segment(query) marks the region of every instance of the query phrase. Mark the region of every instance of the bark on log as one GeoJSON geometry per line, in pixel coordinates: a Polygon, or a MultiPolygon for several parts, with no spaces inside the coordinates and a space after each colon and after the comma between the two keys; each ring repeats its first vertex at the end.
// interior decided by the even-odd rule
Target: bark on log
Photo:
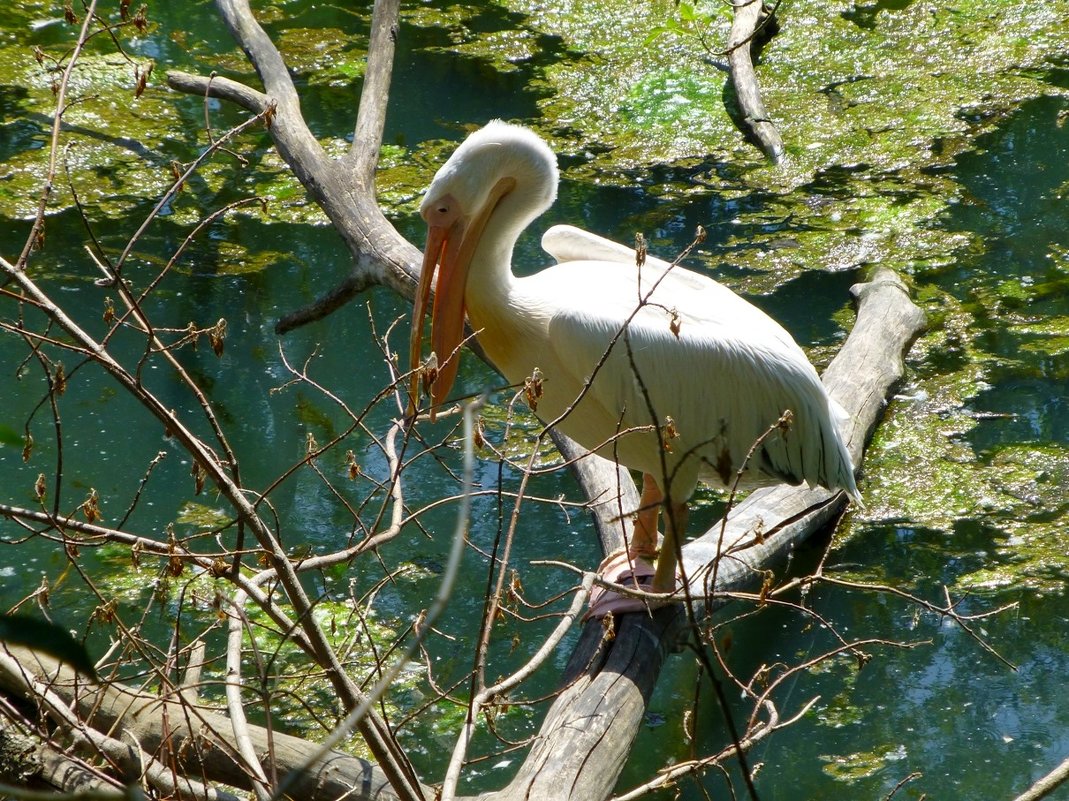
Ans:
{"type": "Polygon", "coordinates": [[[731,80],[736,96],[741,119],[737,120],[744,133],[754,141],[772,163],[779,164],[784,156],[784,146],[778,130],[765,110],[751,56],[754,40],[768,15],[763,13],[763,0],[742,0],[733,6],[734,16],[728,42],[728,57],[731,80]]]}
{"type": "Polygon", "coordinates": [[[80,761],[32,735],[5,717],[0,716],[0,782],[15,787],[43,790],[48,789],[70,793],[95,792],[104,795],[111,791],[118,798],[123,797],[120,785],[96,773],[80,761]]]}

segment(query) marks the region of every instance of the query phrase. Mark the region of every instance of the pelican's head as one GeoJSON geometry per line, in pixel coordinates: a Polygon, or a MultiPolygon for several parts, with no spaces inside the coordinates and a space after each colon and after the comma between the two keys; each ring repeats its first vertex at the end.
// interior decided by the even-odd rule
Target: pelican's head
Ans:
{"type": "MultiPolygon", "coordinates": [[[[432,319],[432,347],[438,362],[437,374],[429,376],[432,410],[442,402],[452,387],[457,371],[465,317],[464,297],[471,262],[490,218],[495,217],[494,236],[509,237],[508,251],[523,228],[553,203],[559,177],[554,156],[546,143],[530,129],[494,120],[468,137],[437,172],[421,203],[420,212],[429,227],[420,280],[414,304],[410,357],[413,371],[420,365],[423,327],[432,280],[438,268],[432,319]]],[[[414,406],[419,384],[414,377],[410,410],[414,406]]]]}

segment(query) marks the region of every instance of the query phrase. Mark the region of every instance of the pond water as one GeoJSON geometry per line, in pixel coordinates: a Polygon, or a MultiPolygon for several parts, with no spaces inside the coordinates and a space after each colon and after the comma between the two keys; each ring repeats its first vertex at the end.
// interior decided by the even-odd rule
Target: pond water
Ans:
{"type": "MultiPolygon", "coordinates": [[[[544,263],[535,236],[552,222],[568,221],[626,243],[643,230],[660,256],[686,247],[699,223],[711,236],[690,266],[711,271],[778,318],[820,363],[830,357],[850,321],[848,287],[865,277],[865,261],[768,277],[747,252],[787,252],[810,235],[803,208],[884,189],[944,204],[926,223],[929,235],[962,244],[947,255],[899,252],[891,265],[906,274],[934,325],[910,358],[910,373],[865,464],[868,507],[796,557],[801,571],[830,546],[826,569],[833,576],[888,585],[941,605],[945,589],[967,614],[1011,607],[971,625],[1015,670],[947,620],[891,594],[817,585],[805,600],[845,638],[878,639],[864,668],[843,657],[802,673],[776,698],[785,717],[818,698],[803,719],[762,742],[749,757],[760,799],[885,798],[901,783],[900,798],[1010,799],[1069,754],[1069,609],[1065,523],[1069,474],[1069,258],[1069,100],[1054,93],[1015,106],[944,144],[949,155],[899,177],[831,164],[785,196],[749,187],[746,166],[704,160],[621,170],[613,181],[593,179],[578,145],[563,161],[559,203],[520,244],[516,269],[530,271],[544,263]]],[[[279,342],[272,329],[279,316],[314,298],[348,270],[349,257],[330,227],[294,215],[235,216],[195,248],[152,299],[148,312],[166,325],[228,323],[225,354],[184,349],[182,361],[215,403],[250,487],[261,489],[301,458],[310,432],[322,444],[349,427],[345,413],[307,385],[276,391],[290,380],[279,350],[358,410],[389,380],[375,337],[408,312],[406,304],[381,289],[279,342]]],[[[167,525],[191,526],[218,504],[193,493],[190,465],[145,414],[97,369],[64,359],[71,378],[62,403],[62,485],[49,488],[68,512],[95,489],[109,525],[118,522],[154,456],[164,453],[125,527],[163,539],[167,525]]],[[[409,152],[421,186],[448,150],[433,140],[459,141],[465,128],[501,116],[568,132],[541,116],[547,65],[575,56],[554,37],[525,28],[535,53],[504,73],[491,59],[448,53],[459,36],[410,16],[401,37],[385,142],[409,152]]],[[[706,681],[686,654],[670,658],[619,788],[642,782],[659,766],[722,748],[725,730],[706,681]],[[679,724],[694,703],[697,686],[696,741],[684,743],[679,724]]],[[[531,598],[548,598],[571,587],[572,575],[527,563],[548,557],[590,567],[601,558],[585,514],[552,499],[581,500],[566,471],[536,478],[529,492],[550,502],[528,502],[513,561],[531,598]]],[[[17,433],[31,416],[36,453],[28,463],[14,445],[0,446],[0,503],[32,507],[34,480],[57,471],[56,433],[42,402],[45,383],[17,337],[0,335],[0,424],[17,433]]],[[[62,549],[0,518],[0,609],[9,608],[45,580],[53,585],[51,613],[74,626],[100,602],[70,575],[62,549]]],[[[729,666],[744,677],[763,664],[799,664],[834,647],[830,633],[806,616],[770,608],[724,624],[729,666]]],[[[323,480],[301,470],[270,494],[286,546],[323,552],[361,535],[323,480]]],[[[50,217],[47,248],[34,261],[52,292],[99,334],[105,296],[82,252],[84,231],[74,209],[50,217]]],[[[206,72],[230,45],[210,5],[153,9],[158,26],[134,48],[168,65],[206,72]]],[[[415,566],[415,576],[380,589],[378,618],[399,631],[433,594],[449,543],[411,530],[382,550],[385,564],[415,566]]],[[[467,671],[486,581],[485,562],[469,553],[458,590],[431,650],[443,684],[467,671]]],[[[352,125],[352,81],[318,80],[308,68],[301,73],[305,111],[319,135],[343,138],[352,125]]],[[[425,779],[442,776],[457,715],[432,708],[402,731],[425,779]]],[[[45,145],[43,124],[6,90],[0,154],[5,160],[45,145]]],[[[189,160],[202,144],[199,100],[168,99],[186,125],[173,127],[153,158],[189,160]]],[[[337,8],[292,2],[271,31],[332,26],[361,33],[367,21],[337,8]]],[[[141,266],[171,254],[188,232],[180,201],[151,228],[135,254],[141,266]]],[[[106,248],[120,248],[157,199],[148,194],[94,220],[106,248]]],[[[458,491],[449,473],[427,460],[410,468],[407,501],[415,507],[458,491]]],[[[491,548],[512,501],[491,493],[475,502],[470,538],[478,547],[491,548]]],[[[493,659],[499,673],[526,659],[544,625],[501,630],[493,659]]],[[[359,430],[322,465],[341,476],[349,448],[368,477],[384,475],[383,457],[359,430]]],[[[193,416],[196,403],[165,368],[149,368],[145,379],[166,403],[193,416]]],[[[314,590],[344,595],[352,580],[364,591],[382,572],[373,564],[316,578],[314,590]]],[[[512,754],[472,767],[468,790],[502,786],[520,759],[512,754]]],[[[735,770],[679,785],[681,799],[725,797],[725,780],[745,796],[735,770]]],[[[490,6],[469,19],[470,28],[486,35],[527,25],[524,15],[490,6]]],[[[391,218],[407,237],[420,243],[423,232],[410,197],[390,205],[391,218]]],[[[476,473],[482,486],[516,490],[518,473],[486,459],[476,473]]],[[[8,259],[20,249],[28,223],[11,215],[0,222],[0,250],[8,259]]],[[[248,187],[207,182],[191,189],[198,203],[221,205],[248,187]]],[[[475,359],[465,360],[459,389],[477,392],[499,381],[475,359]]],[[[58,23],[27,31],[14,16],[12,40],[46,44],[63,39],[58,23]]],[[[574,640],[568,639],[525,697],[549,692],[574,640]]],[[[515,711],[507,722],[512,735],[533,732],[542,707],[515,711]]],[[[117,589],[128,561],[84,551],[85,564],[113,570],[117,589]]],[[[694,527],[715,520],[722,504],[707,491],[699,496],[694,527]]],[[[397,410],[382,402],[368,415],[368,430],[382,435],[397,410]]],[[[165,645],[171,626],[162,604],[144,624],[165,645]]],[[[453,508],[424,517],[426,531],[451,532],[453,508]]],[[[132,614],[147,598],[144,576],[121,596],[132,614]]],[[[414,707],[428,690],[413,681],[399,705],[414,707]]],[[[103,651],[107,632],[94,624],[89,641],[94,657],[103,651]]],[[[123,358],[137,358],[137,338],[115,341],[123,358]]],[[[14,320],[16,305],[3,297],[0,316],[14,320]]],[[[905,7],[882,2],[863,19],[905,7]]],[[[407,323],[389,341],[404,353],[407,323]]],[[[264,159],[264,142],[246,148],[264,159]]]]}

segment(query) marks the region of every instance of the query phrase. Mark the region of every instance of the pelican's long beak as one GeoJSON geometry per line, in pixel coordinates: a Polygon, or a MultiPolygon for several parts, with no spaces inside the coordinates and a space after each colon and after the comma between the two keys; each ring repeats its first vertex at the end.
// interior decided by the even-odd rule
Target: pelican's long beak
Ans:
{"type": "Polygon", "coordinates": [[[414,414],[419,396],[419,385],[424,321],[427,313],[431,284],[437,268],[437,279],[434,295],[431,342],[437,364],[428,369],[426,377],[432,405],[430,413],[433,422],[436,407],[444,401],[453,385],[459,366],[459,347],[463,339],[465,315],[465,293],[471,261],[488,219],[503,196],[515,187],[514,178],[504,178],[497,182],[479,212],[469,221],[461,216],[440,225],[430,221],[420,278],[415,300],[410,342],[410,367],[413,371],[410,393],[409,415],[414,414]]]}
{"type": "MultiPolygon", "coordinates": [[[[421,366],[423,330],[429,302],[431,286],[437,269],[438,280],[435,287],[432,320],[432,348],[438,363],[428,366],[429,374],[425,376],[432,403],[431,416],[449,391],[456,376],[459,358],[454,352],[462,339],[465,311],[463,299],[468,266],[459,262],[458,257],[464,242],[464,220],[459,220],[449,227],[429,225],[419,284],[415,299],[410,344],[410,368],[415,371],[421,366]]],[[[409,412],[413,413],[419,397],[419,373],[413,373],[409,412]]]]}

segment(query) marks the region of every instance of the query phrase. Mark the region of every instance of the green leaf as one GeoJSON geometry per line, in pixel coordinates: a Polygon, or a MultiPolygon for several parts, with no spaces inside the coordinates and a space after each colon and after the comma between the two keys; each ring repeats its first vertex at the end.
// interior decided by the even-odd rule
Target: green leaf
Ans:
{"type": "Polygon", "coordinates": [[[643,41],[642,43],[642,47],[648,47],[664,34],[668,32],[668,28],[662,25],[653,28],[643,41]]]}
{"type": "Polygon", "coordinates": [[[0,641],[19,645],[48,654],[65,663],[96,681],[99,681],[92,661],[84,645],[73,638],[70,633],[59,626],[43,620],[22,615],[0,615],[0,641]]]}

